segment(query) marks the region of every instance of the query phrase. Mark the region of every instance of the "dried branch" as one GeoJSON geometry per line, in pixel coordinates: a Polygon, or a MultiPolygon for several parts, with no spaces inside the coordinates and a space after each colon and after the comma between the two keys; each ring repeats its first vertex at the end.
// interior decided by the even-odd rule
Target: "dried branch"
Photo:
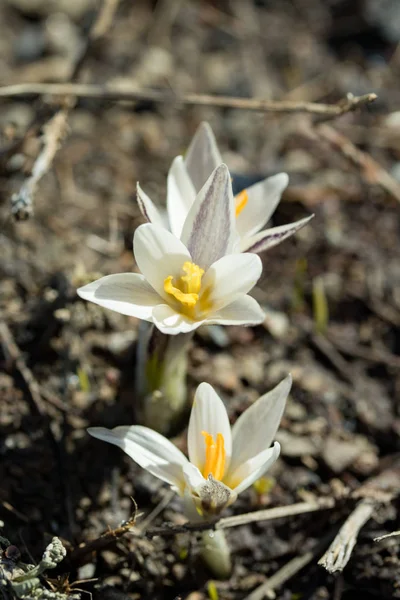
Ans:
{"type": "Polygon", "coordinates": [[[70,562],[79,563],[84,558],[90,554],[100,551],[107,547],[132,529],[136,523],[137,507],[136,503],[134,502],[135,509],[131,518],[122,525],[114,529],[111,529],[104,533],[98,538],[89,542],[81,544],[69,553],[67,558],[70,562]]]}
{"type": "Polygon", "coordinates": [[[245,600],[261,600],[266,597],[273,599],[276,597],[275,590],[291,578],[301,570],[317,556],[320,554],[335,534],[331,532],[317,543],[313,549],[301,555],[294,558],[287,563],[278,571],[246,597],[245,600]]]}
{"type": "Polygon", "coordinates": [[[400,536],[400,530],[396,531],[394,531],[375,538],[374,539],[375,542],[380,542],[381,540],[388,539],[388,538],[400,536]]]}
{"type": "Polygon", "coordinates": [[[346,520],[328,550],[320,560],[319,564],[323,566],[331,573],[338,571],[342,571],[348,562],[356,543],[359,532],[366,522],[371,518],[378,507],[391,501],[400,493],[400,460],[399,456],[395,456],[392,464],[378,475],[368,480],[353,493],[351,497],[361,499],[354,510],[346,520]]]}
{"type": "Polygon", "coordinates": [[[42,149],[35,162],[30,176],[25,181],[18,192],[12,195],[11,202],[11,212],[15,219],[19,221],[28,219],[31,215],[33,211],[33,202],[38,183],[51,167],[53,160],[62,140],[66,134],[68,113],[67,109],[62,109],[53,116],[44,127],[42,139],[43,140],[42,149]]]}
{"type": "Polygon", "coordinates": [[[319,136],[328,143],[361,171],[361,173],[367,183],[379,185],[385,192],[392,196],[400,203],[400,184],[378,163],[367,153],[360,150],[345,136],[334,129],[330,126],[324,124],[317,127],[316,130],[319,136]]]}
{"type": "Polygon", "coordinates": [[[171,104],[198,105],[241,109],[254,111],[278,113],[292,113],[301,112],[333,118],[355,110],[364,105],[369,104],[377,99],[377,94],[371,93],[358,97],[350,95],[336,104],[290,101],[272,101],[254,98],[242,98],[189,93],[178,95],[168,92],[146,89],[139,89],[129,84],[119,85],[103,85],[67,83],[56,84],[38,83],[28,83],[6,86],[0,86],[0,98],[34,97],[43,95],[70,96],[78,98],[87,98],[128,102],[149,101],[171,104]]]}
{"type": "Polygon", "coordinates": [[[146,532],[146,536],[151,538],[157,535],[164,536],[171,536],[179,533],[198,532],[209,530],[225,529],[250,523],[281,518],[323,510],[335,508],[335,502],[333,498],[322,498],[314,502],[304,502],[293,504],[293,505],[262,510],[235,516],[222,518],[217,518],[211,521],[196,523],[189,523],[178,526],[167,524],[161,527],[156,527],[151,529],[146,532]]]}
{"type": "Polygon", "coordinates": [[[33,375],[31,371],[27,366],[24,360],[21,352],[14,340],[13,336],[7,324],[4,321],[0,323],[0,339],[6,359],[6,366],[10,371],[15,370],[19,373],[22,378],[25,387],[28,392],[37,413],[43,416],[47,415],[44,403],[40,393],[39,385],[33,375]]]}
{"type": "Polygon", "coordinates": [[[370,500],[362,500],[356,507],[345,522],[329,548],[320,560],[318,564],[324,567],[331,573],[338,571],[342,571],[348,562],[356,543],[359,531],[371,517],[376,507],[374,502],[370,500]]]}
{"type": "MultiPolygon", "coordinates": [[[[55,156],[66,133],[69,113],[75,105],[76,99],[72,94],[63,98],[61,106],[56,113],[43,127],[43,144],[42,149],[34,164],[31,175],[23,184],[18,192],[12,195],[11,202],[11,213],[17,221],[27,220],[32,214],[34,198],[40,179],[50,170],[55,156]]],[[[99,39],[105,35],[110,27],[120,0],[104,0],[100,8],[96,18],[90,30],[84,47],[79,57],[73,66],[70,78],[71,83],[65,85],[71,85],[78,79],[86,59],[92,47],[99,39]]]]}

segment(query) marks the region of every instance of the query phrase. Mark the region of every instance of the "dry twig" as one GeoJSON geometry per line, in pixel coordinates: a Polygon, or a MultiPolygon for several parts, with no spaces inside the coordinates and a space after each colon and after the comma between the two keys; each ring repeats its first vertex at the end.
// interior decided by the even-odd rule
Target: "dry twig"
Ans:
{"type": "Polygon", "coordinates": [[[35,162],[30,176],[25,181],[18,192],[14,194],[11,199],[11,211],[16,220],[25,220],[30,217],[33,211],[33,202],[38,183],[51,167],[54,157],[67,130],[67,122],[68,112],[66,109],[62,109],[53,116],[44,127],[42,139],[43,139],[42,149],[35,162]]]}
{"type": "Polygon", "coordinates": [[[277,507],[229,517],[221,518],[217,518],[211,521],[196,523],[188,523],[180,526],[168,525],[153,528],[147,531],[146,535],[151,538],[157,535],[164,536],[169,536],[181,533],[185,533],[199,531],[225,529],[250,523],[287,517],[334,508],[335,502],[333,498],[322,498],[314,502],[301,502],[289,506],[277,507]]]}
{"type": "Polygon", "coordinates": [[[330,533],[324,537],[313,549],[301,555],[294,558],[287,563],[278,571],[246,597],[245,600],[261,600],[266,597],[272,599],[276,597],[275,590],[291,578],[301,570],[317,556],[326,546],[332,538],[334,534],[330,533]]]}
{"type": "Polygon", "coordinates": [[[375,511],[380,505],[388,503],[396,497],[400,492],[400,459],[397,455],[394,459],[392,464],[377,476],[370,479],[361,486],[353,494],[351,497],[361,499],[354,510],[346,520],[329,548],[318,563],[323,566],[331,573],[338,571],[342,571],[347,564],[349,560],[356,543],[359,532],[364,525],[373,515],[375,511]]]}
{"type": "Polygon", "coordinates": [[[45,416],[46,412],[43,400],[41,396],[39,386],[31,371],[27,366],[24,360],[21,352],[14,340],[13,336],[7,324],[4,321],[0,323],[0,339],[9,369],[12,370],[14,369],[18,371],[23,380],[24,386],[28,392],[31,399],[38,414],[45,416]]]}
{"type": "Polygon", "coordinates": [[[385,192],[392,196],[400,203],[400,184],[380,165],[367,153],[360,150],[345,136],[329,126],[325,124],[317,127],[316,130],[321,139],[325,140],[355,166],[360,169],[363,176],[367,183],[379,185],[385,192]]]}
{"type": "Polygon", "coordinates": [[[107,547],[132,529],[136,523],[137,507],[136,503],[134,501],[134,512],[130,519],[117,528],[108,530],[99,537],[89,542],[84,542],[70,552],[68,556],[68,560],[74,563],[79,562],[88,555],[102,550],[107,547]]]}
{"type": "Polygon", "coordinates": [[[119,85],[105,85],[66,83],[57,84],[37,83],[27,83],[0,87],[0,98],[37,97],[35,96],[51,95],[67,97],[72,96],[76,98],[88,98],[129,102],[150,101],[171,104],[199,105],[241,109],[255,111],[277,113],[292,113],[301,112],[333,118],[355,110],[360,107],[376,100],[377,95],[372,93],[357,97],[350,95],[336,104],[290,101],[272,101],[254,98],[242,98],[189,93],[178,95],[168,92],[146,89],[139,89],[129,84],[119,85]]]}
{"type": "MultiPolygon", "coordinates": [[[[61,142],[66,133],[69,113],[76,104],[76,99],[72,94],[62,99],[61,106],[50,120],[43,126],[43,147],[34,164],[31,175],[23,184],[18,193],[13,194],[11,201],[11,213],[17,221],[27,220],[33,213],[33,203],[36,190],[40,180],[50,169],[61,142]]],[[[85,46],[78,59],[73,66],[72,72],[70,77],[71,85],[78,79],[85,61],[93,44],[106,34],[111,24],[120,0],[104,0],[87,38],[85,46]]]]}
{"type": "Polygon", "coordinates": [[[348,562],[356,543],[359,531],[371,517],[376,507],[374,502],[370,500],[362,500],[356,507],[345,522],[329,548],[320,560],[318,564],[324,567],[331,573],[338,571],[342,571],[348,562]]]}
{"type": "Polygon", "coordinates": [[[394,531],[375,538],[374,539],[375,542],[380,542],[381,540],[388,539],[388,538],[400,536],[400,530],[396,531],[394,531]]]}

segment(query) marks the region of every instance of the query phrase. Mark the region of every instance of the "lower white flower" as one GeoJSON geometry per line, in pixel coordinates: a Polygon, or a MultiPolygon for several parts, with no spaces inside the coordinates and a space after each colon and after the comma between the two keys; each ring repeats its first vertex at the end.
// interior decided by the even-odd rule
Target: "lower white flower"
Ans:
{"type": "Polygon", "coordinates": [[[128,273],[108,275],[77,290],[79,296],[106,308],[151,322],[163,333],[170,334],[188,333],[203,324],[240,325],[254,325],[263,322],[264,314],[255,299],[247,295],[261,275],[262,265],[259,257],[250,253],[223,255],[223,249],[218,249],[217,243],[211,245],[204,236],[191,236],[194,240],[191,251],[178,239],[165,229],[149,223],[140,226],[134,234],[134,255],[142,274],[128,273]]]}
{"type": "Polygon", "coordinates": [[[290,375],[271,391],[261,397],[242,414],[231,429],[225,406],[212,387],[206,383],[200,384],[196,392],[189,423],[188,436],[188,458],[168,439],[148,428],[140,426],[121,426],[111,430],[100,427],[88,428],[90,435],[118,446],[143,468],[170,485],[184,500],[186,516],[191,520],[206,519],[219,513],[236,500],[237,496],[251,485],[266,472],[279,456],[280,446],[278,442],[271,446],[280,422],[291,386],[290,375]]]}

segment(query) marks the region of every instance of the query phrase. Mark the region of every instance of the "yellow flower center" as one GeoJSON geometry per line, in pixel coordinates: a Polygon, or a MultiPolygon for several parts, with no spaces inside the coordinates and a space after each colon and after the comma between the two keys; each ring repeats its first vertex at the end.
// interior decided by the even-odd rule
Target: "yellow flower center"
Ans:
{"type": "MultiPolygon", "coordinates": [[[[188,261],[183,264],[182,269],[185,274],[178,278],[174,279],[172,275],[168,276],[164,281],[164,290],[179,302],[182,306],[182,313],[194,319],[194,308],[197,304],[199,300],[201,287],[201,283],[204,270],[194,263],[188,261]]],[[[207,309],[207,290],[203,292],[204,302],[200,302],[202,309],[207,309]]]]}
{"type": "Polygon", "coordinates": [[[201,432],[205,439],[206,451],[206,458],[202,473],[206,479],[211,474],[213,478],[220,481],[224,474],[226,458],[226,454],[224,444],[224,439],[222,433],[217,433],[215,442],[213,436],[205,431],[201,432]]]}
{"type": "Polygon", "coordinates": [[[235,196],[235,214],[236,218],[240,214],[247,204],[249,198],[248,195],[248,191],[244,190],[235,196]]]}

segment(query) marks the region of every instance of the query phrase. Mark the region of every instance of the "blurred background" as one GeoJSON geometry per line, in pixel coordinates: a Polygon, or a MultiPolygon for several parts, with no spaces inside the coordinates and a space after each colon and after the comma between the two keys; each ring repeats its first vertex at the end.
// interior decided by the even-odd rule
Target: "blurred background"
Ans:
{"type": "MultiPolygon", "coordinates": [[[[315,213],[313,221],[292,238],[264,255],[264,274],[254,294],[267,310],[266,322],[258,328],[203,329],[196,336],[190,359],[190,389],[207,379],[226,399],[232,419],[291,370],[295,384],[280,436],[283,450],[270,494],[252,491],[234,507],[236,512],[299,501],[307,494],[335,496],[358,487],[399,451],[400,283],[400,2],[393,0],[239,0],[191,1],[3,0],[0,4],[0,85],[80,82],[165,92],[166,102],[143,99],[137,102],[81,97],[68,101],[52,94],[11,96],[0,87],[0,308],[2,349],[0,353],[0,516],[15,544],[18,530],[32,555],[39,557],[48,534],[58,534],[75,545],[130,517],[132,495],[146,514],[164,498],[165,490],[119,453],[86,439],[86,426],[128,424],[132,418],[132,383],[138,322],[78,300],[75,287],[102,275],[136,269],[132,255],[132,232],[142,222],[135,198],[137,180],[157,204],[165,204],[166,174],[174,156],[184,153],[200,121],[209,120],[238,189],[275,172],[287,171],[291,180],[272,221],[277,226],[315,213]],[[378,94],[377,100],[334,119],[303,112],[284,114],[169,102],[189,93],[335,104],[350,95],[378,94]],[[23,193],[53,120],[63,110],[54,151],[26,206],[23,193]],[[34,390],[16,362],[19,353],[34,379],[34,390]]],[[[88,574],[138,597],[167,598],[196,592],[205,598],[207,575],[186,560],[178,543],[156,538],[151,542],[127,540],[92,562],[88,574]]],[[[398,528],[398,513],[391,504],[379,522],[371,522],[356,548],[341,585],[314,565],[281,589],[278,597],[338,598],[399,598],[398,542],[370,549],[374,536],[398,528]]],[[[221,598],[240,598],[342,517],[337,513],[316,519],[307,517],[280,524],[262,523],[232,531],[231,542],[238,558],[233,580],[220,590],[221,598]]],[[[172,501],[160,519],[180,523],[179,501],[172,501]]],[[[70,571],[82,577],[80,570],[73,564],[70,571]]],[[[184,449],[184,435],[175,440],[184,449]]]]}

